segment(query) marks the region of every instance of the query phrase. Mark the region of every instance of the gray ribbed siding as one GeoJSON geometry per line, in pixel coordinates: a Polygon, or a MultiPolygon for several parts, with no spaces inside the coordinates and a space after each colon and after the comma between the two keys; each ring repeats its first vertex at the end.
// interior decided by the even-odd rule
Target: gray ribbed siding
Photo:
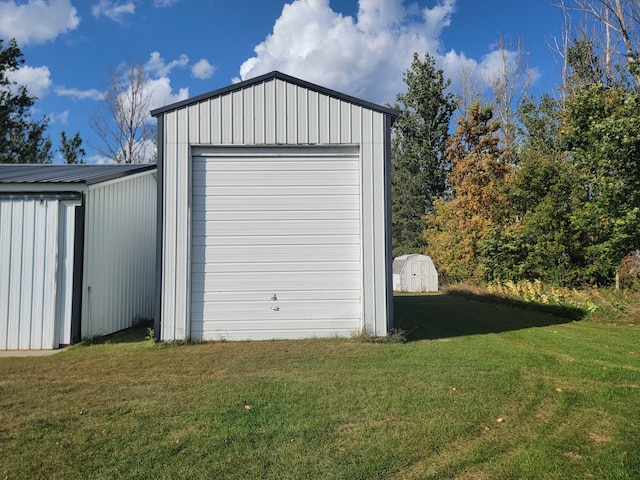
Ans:
{"type": "Polygon", "coordinates": [[[93,186],[86,191],[85,240],[82,315],[82,338],[108,334],[130,327],[139,319],[150,319],[153,315],[155,267],[156,217],[156,182],[152,171],[93,186]]]}
{"type": "Polygon", "coordinates": [[[222,145],[358,145],[360,150],[363,288],[363,327],[377,335],[386,335],[391,308],[387,287],[390,265],[386,233],[388,190],[386,171],[388,132],[385,114],[278,78],[274,78],[162,113],[163,163],[163,198],[161,314],[161,340],[177,340],[189,337],[191,259],[190,250],[190,171],[192,146],[222,145]]]}

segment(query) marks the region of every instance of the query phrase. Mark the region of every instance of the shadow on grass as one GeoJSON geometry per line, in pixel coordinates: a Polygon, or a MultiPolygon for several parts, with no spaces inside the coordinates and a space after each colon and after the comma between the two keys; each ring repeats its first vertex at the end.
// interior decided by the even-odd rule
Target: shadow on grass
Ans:
{"type": "Polygon", "coordinates": [[[145,340],[148,335],[149,328],[153,328],[153,321],[150,321],[137,324],[127,329],[116,332],[115,333],[100,337],[95,337],[91,339],[83,340],[81,344],[89,345],[110,344],[137,343],[145,340]]]}
{"type": "Polygon", "coordinates": [[[460,336],[494,333],[554,325],[566,323],[584,318],[586,313],[582,310],[565,307],[526,303],[490,295],[478,295],[466,292],[449,292],[442,294],[410,295],[395,295],[394,300],[394,317],[395,327],[407,331],[407,340],[439,339],[460,336]]]}

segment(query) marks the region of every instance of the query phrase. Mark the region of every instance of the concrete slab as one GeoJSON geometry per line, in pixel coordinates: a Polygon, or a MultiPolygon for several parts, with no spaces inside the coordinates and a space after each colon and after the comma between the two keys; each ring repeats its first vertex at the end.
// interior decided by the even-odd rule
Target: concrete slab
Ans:
{"type": "Polygon", "coordinates": [[[70,347],[66,347],[64,348],[48,350],[0,350],[0,358],[19,357],[34,357],[51,356],[66,350],[70,347]]]}

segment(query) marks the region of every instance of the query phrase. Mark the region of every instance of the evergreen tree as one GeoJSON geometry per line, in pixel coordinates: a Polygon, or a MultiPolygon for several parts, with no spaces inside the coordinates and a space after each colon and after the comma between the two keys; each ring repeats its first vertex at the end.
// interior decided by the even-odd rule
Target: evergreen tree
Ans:
{"type": "Polygon", "coordinates": [[[60,152],[67,164],[84,164],[85,151],[82,147],[82,139],[78,131],[71,139],[68,139],[65,131],[61,131],[61,143],[60,152]]]}
{"type": "Polygon", "coordinates": [[[35,102],[36,98],[29,96],[26,86],[18,85],[10,79],[10,74],[18,69],[25,62],[15,40],[10,40],[5,48],[0,38],[0,163],[49,163],[52,157],[51,142],[45,132],[47,125],[47,120],[36,121],[30,118],[30,109],[35,102]]]}
{"type": "Polygon", "coordinates": [[[424,232],[424,215],[431,210],[434,198],[444,195],[446,188],[446,179],[449,166],[444,153],[448,135],[448,129],[451,116],[456,108],[453,95],[445,92],[451,83],[444,78],[443,71],[435,68],[435,61],[428,53],[422,62],[416,52],[410,69],[405,72],[403,79],[407,86],[406,93],[397,95],[397,103],[394,107],[401,112],[394,125],[392,176],[392,235],[394,256],[410,253],[420,252],[425,248],[424,232]]]}

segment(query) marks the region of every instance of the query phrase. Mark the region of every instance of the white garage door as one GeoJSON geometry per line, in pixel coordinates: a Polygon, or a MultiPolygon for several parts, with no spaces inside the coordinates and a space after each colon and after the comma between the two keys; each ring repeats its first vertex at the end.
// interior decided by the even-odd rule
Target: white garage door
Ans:
{"type": "Polygon", "coordinates": [[[203,151],[194,156],[192,167],[192,224],[191,337],[195,339],[261,339],[345,335],[362,327],[361,314],[360,177],[358,148],[289,148],[271,147],[203,151]]]}

